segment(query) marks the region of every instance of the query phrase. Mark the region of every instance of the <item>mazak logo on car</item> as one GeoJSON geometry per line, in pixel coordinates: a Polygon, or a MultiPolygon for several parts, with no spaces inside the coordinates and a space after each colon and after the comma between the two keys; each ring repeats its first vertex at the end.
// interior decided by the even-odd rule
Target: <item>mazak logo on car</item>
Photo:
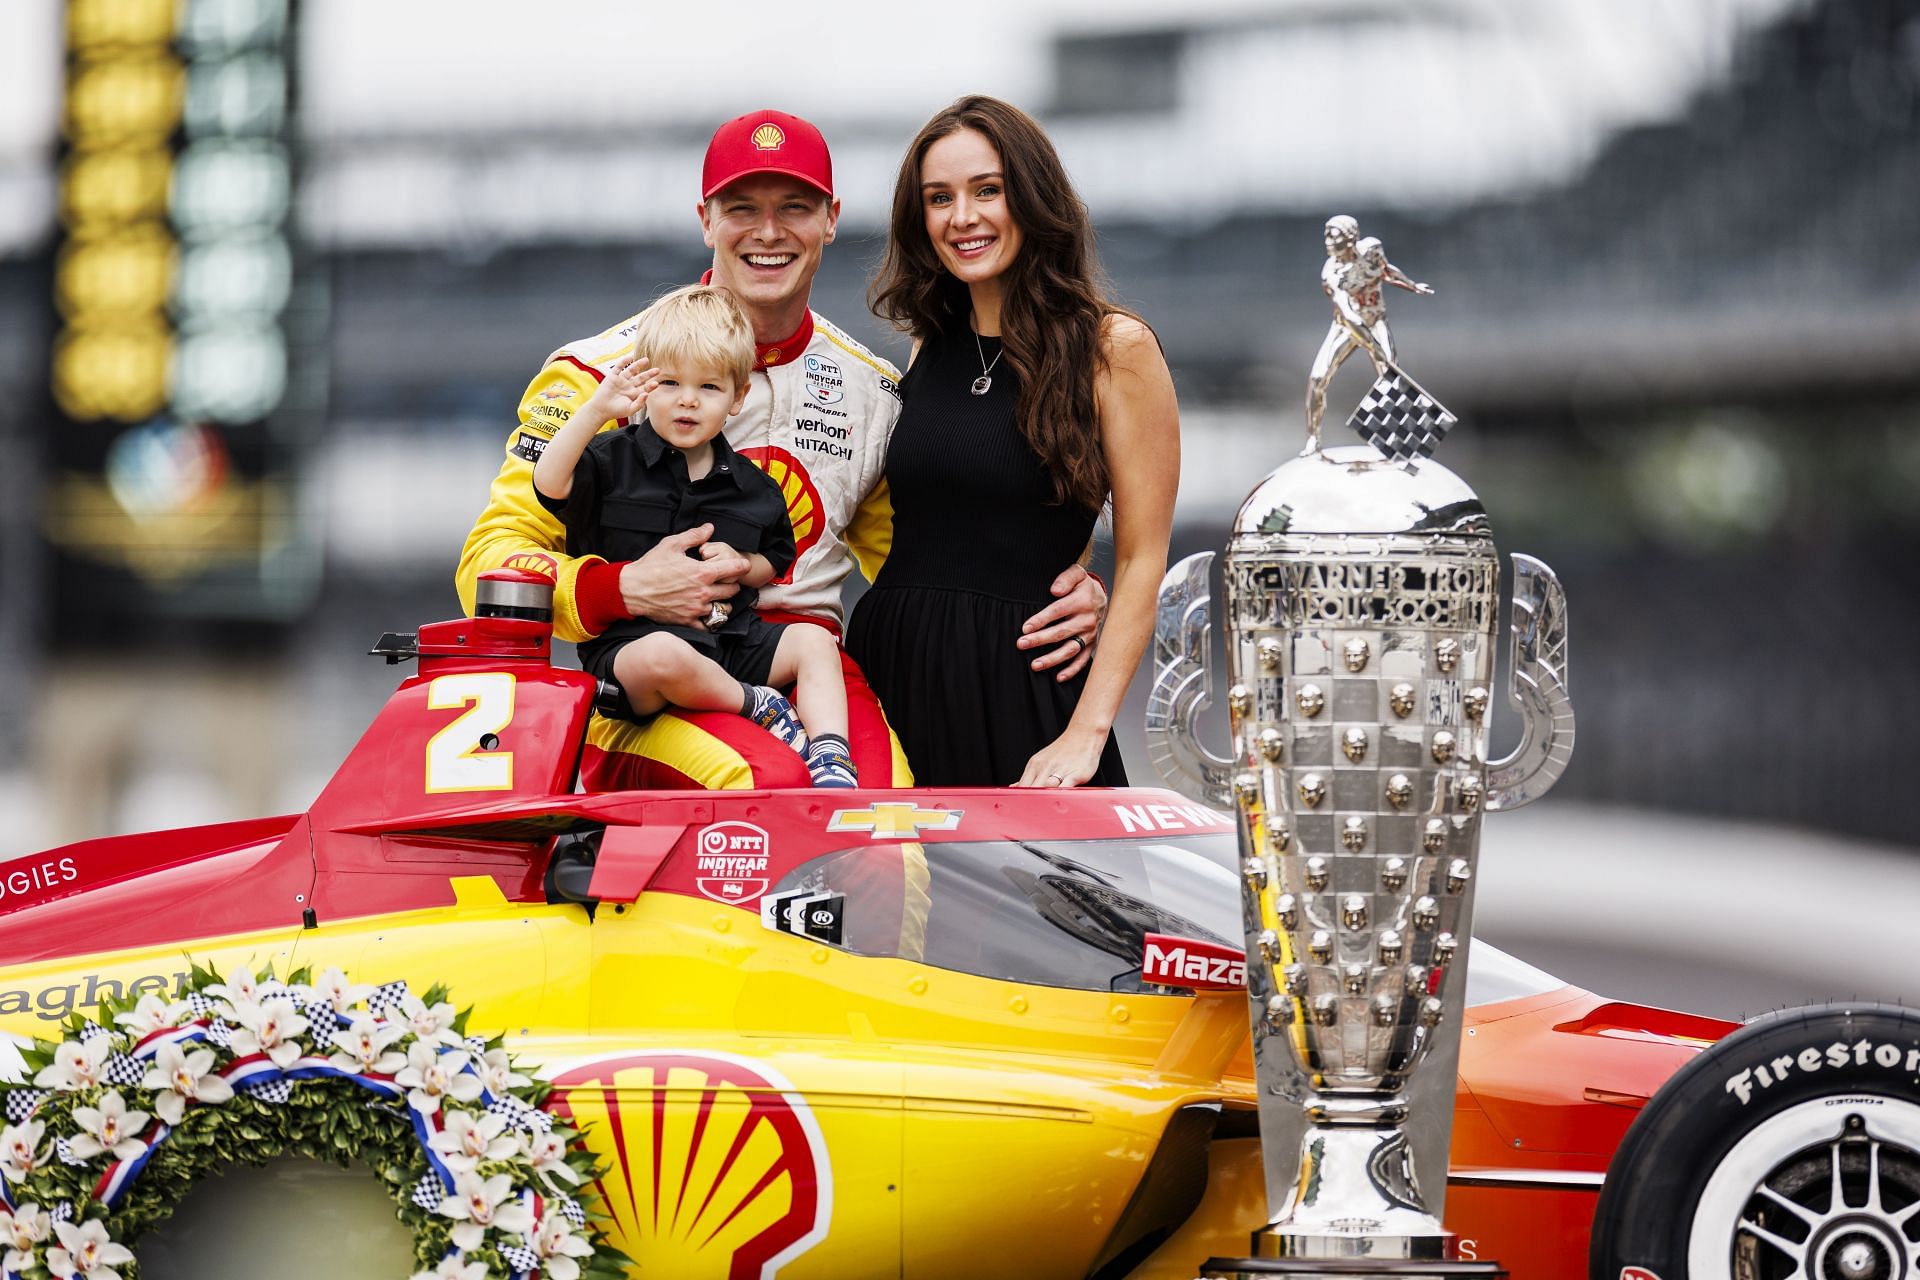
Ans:
{"type": "Polygon", "coordinates": [[[707,825],[696,836],[695,883],[700,892],[711,899],[732,905],[740,905],[759,897],[768,885],[769,837],[765,830],[751,823],[731,820],[707,825]]]}
{"type": "Polygon", "coordinates": [[[1141,971],[1144,981],[1158,985],[1210,990],[1230,990],[1244,987],[1246,982],[1245,955],[1241,950],[1197,939],[1168,935],[1146,934],[1141,971]]]}

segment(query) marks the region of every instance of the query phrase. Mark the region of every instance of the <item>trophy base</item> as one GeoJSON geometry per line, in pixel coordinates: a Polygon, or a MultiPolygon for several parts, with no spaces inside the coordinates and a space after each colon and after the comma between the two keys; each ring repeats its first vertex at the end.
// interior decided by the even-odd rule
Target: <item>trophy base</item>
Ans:
{"type": "Polygon", "coordinates": [[[1213,1258],[1209,1258],[1199,1272],[1200,1280],[1257,1280],[1261,1277],[1284,1276],[1294,1280],[1475,1280],[1505,1280],[1508,1274],[1497,1262],[1429,1259],[1356,1258],[1213,1258]]]}

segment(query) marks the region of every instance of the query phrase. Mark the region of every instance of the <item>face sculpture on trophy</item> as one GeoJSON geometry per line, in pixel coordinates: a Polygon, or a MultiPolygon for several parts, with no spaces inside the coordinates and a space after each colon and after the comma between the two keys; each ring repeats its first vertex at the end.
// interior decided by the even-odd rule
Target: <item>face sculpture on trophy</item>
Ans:
{"type": "Polygon", "coordinates": [[[1500,568],[1484,507],[1463,481],[1427,456],[1454,419],[1397,367],[1377,296],[1382,281],[1429,293],[1399,274],[1346,217],[1326,228],[1338,321],[1314,364],[1316,380],[1356,349],[1368,350],[1383,375],[1351,422],[1368,444],[1308,452],[1273,471],[1248,497],[1235,520],[1225,566],[1231,753],[1217,756],[1200,742],[1194,723],[1210,697],[1208,552],[1174,565],[1161,589],[1147,741],[1164,777],[1194,796],[1234,804],[1241,822],[1244,924],[1270,1223],[1254,1236],[1251,1258],[1209,1260],[1205,1276],[1295,1275],[1497,1276],[1497,1264],[1459,1260],[1441,1221],[1480,826],[1484,814],[1516,807],[1542,794],[1565,768],[1573,742],[1563,590],[1545,564],[1517,554],[1508,693],[1523,715],[1524,740],[1506,759],[1488,759],[1500,568]]]}

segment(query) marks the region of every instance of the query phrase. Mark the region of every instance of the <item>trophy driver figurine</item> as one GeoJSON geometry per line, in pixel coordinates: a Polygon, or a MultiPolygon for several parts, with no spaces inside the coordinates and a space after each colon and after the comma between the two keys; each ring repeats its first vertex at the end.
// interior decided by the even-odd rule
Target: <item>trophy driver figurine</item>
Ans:
{"type": "MultiPolygon", "coordinates": [[[[1328,219],[1323,237],[1328,258],[1321,271],[1321,288],[1333,304],[1335,316],[1311,366],[1306,401],[1306,441],[1302,456],[1318,452],[1327,389],[1340,367],[1358,350],[1366,350],[1377,373],[1376,393],[1397,374],[1393,338],[1387,321],[1383,287],[1390,284],[1422,296],[1435,293],[1426,283],[1415,282],[1387,260],[1382,243],[1375,237],[1359,238],[1357,220],[1345,214],[1328,219]]],[[[1417,386],[1400,374],[1400,380],[1418,393],[1417,386]]]]}
{"type": "Polygon", "coordinates": [[[1543,794],[1567,765],[1575,733],[1567,682],[1566,599],[1551,569],[1516,554],[1507,695],[1523,714],[1522,743],[1502,760],[1490,754],[1500,563],[1485,509],[1468,485],[1429,456],[1453,418],[1397,366],[1378,296],[1384,284],[1428,292],[1405,278],[1343,216],[1327,223],[1327,282],[1339,319],[1315,362],[1310,424],[1332,369],[1356,348],[1372,355],[1381,375],[1348,422],[1367,444],[1309,451],[1269,473],[1237,513],[1225,563],[1230,753],[1209,751],[1194,726],[1209,697],[1209,552],[1174,565],[1161,584],[1146,740],[1169,783],[1238,812],[1248,987],[1270,1221],[1253,1235],[1251,1257],[1209,1259],[1201,1270],[1211,1280],[1265,1276],[1490,1279],[1504,1274],[1495,1262],[1463,1259],[1442,1222],[1480,827],[1486,814],[1518,807],[1543,794]]]}

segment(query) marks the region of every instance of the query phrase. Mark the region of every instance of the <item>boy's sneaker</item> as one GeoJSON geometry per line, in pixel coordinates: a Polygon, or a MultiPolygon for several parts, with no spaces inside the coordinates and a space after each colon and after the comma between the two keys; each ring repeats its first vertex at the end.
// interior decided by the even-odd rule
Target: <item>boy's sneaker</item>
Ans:
{"type": "Polygon", "coordinates": [[[856,788],[859,782],[847,745],[837,737],[823,737],[812,744],[804,755],[813,786],[817,788],[856,788]]]}
{"type": "Polygon", "coordinates": [[[751,686],[751,704],[744,713],[747,717],[804,756],[808,747],[807,734],[791,702],[774,688],[767,686],[751,686]]]}

